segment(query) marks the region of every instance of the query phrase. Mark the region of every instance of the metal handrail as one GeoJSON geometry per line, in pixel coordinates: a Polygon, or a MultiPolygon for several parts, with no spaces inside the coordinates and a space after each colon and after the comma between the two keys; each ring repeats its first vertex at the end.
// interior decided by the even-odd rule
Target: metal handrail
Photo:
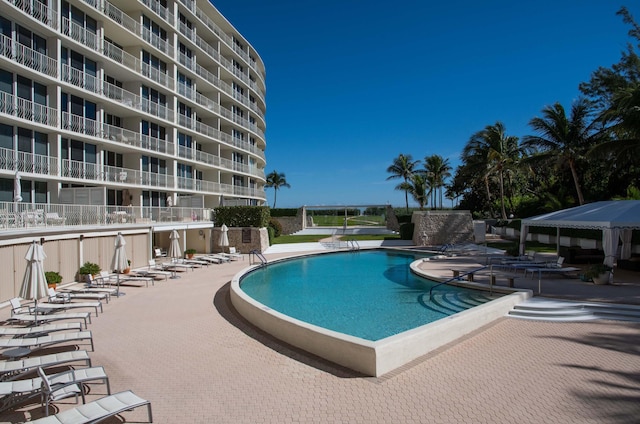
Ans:
{"type": "Polygon", "coordinates": [[[451,278],[432,287],[429,292],[429,296],[430,302],[432,299],[432,294],[433,290],[440,286],[460,279],[460,278],[487,268],[487,266],[483,266],[483,267],[470,271],[451,278]]]}
{"type": "Polygon", "coordinates": [[[348,248],[350,245],[350,250],[360,250],[360,247],[358,242],[356,241],[358,240],[347,240],[347,244],[348,248]]]}
{"type": "Polygon", "coordinates": [[[264,266],[267,264],[267,260],[264,256],[260,251],[254,249],[249,252],[250,260],[251,265],[252,263],[251,259],[254,255],[255,256],[260,260],[261,264],[260,266],[264,266]]]}

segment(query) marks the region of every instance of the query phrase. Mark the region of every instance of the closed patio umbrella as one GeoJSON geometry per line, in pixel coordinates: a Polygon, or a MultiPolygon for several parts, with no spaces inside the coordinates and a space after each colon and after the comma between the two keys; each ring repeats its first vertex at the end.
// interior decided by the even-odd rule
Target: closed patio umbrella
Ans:
{"type": "Polygon", "coordinates": [[[21,195],[21,178],[19,172],[15,172],[14,185],[14,196],[13,198],[14,202],[22,202],[23,199],[21,195]]]}
{"type": "Polygon", "coordinates": [[[125,295],[119,291],[120,274],[127,268],[129,267],[126,251],[126,242],[122,233],[118,233],[116,237],[114,246],[115,246],[113,258],[112,257],[111,269],[116,272],[117,278],[117,287],[116,296],[125,295]]]}
{"type": "MultiPolygon", "coordinates": [[[[174,229],[171,233],[169,239],[170,237],[170,244],[169,248],[168,255],[174,262],[178,259],[182,257],[182,253],[179,241],[179,236],[178,231],[174,229]]],[[[174,266],[173,270],[173,274],[170,278],[180,278],[177,275],[174,266]]]]}
{"type": "MultiPolygon", "coordinates": [[[[38,299],[47,296],[47,286],[43,263],[46,257],[46,255],[42,246],[34,241],[26,253],[25,258],[28,262],[20,293],[20,297],[29,300],[34,300],[36,309],[38,299]]],[[[36,320],[35,324],[37,325],[37,309],[36,312],[36,320]]]]}
{"type": "Polygon", "coordinates": [[[229,246],[228,232],[228,228],[224,223],[221,227],[221,231],[219,240],[219,244],[222,248],[222,251],[225,252],[225,247],[229,246]]]}

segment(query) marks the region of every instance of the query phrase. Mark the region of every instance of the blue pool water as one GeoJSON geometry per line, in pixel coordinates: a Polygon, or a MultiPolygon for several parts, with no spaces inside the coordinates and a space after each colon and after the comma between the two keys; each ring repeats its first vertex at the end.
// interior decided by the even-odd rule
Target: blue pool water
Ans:
{"type": "Polygon", "coordinates": [[[336,253],[305,257],[272,264],[249,273],[241,281],[241,289],[252,298],[276,311],[305,322],[335,331],[374,341],[409,330],[453,314],[491,299],[480,292],[446,285],[439,287],[434,293],[435,304],[429,301],[429,289],[437,283],[415,276],[410,270],[409,264],[426,255],[421,253],[380,250],[336,253]],[[455,305],[446,299],[457,298],[455,305]]]}

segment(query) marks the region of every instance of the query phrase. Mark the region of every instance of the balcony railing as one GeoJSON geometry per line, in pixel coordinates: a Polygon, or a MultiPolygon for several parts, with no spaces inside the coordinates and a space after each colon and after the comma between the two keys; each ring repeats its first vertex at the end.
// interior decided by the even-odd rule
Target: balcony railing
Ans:
{"type": "Polygon", "coordinates": [[[73,85],[95,93],[100,93],[101,89],[99,81],[96,77],[79,70],[68,65],[62,65],[61,69],[62,73],[61,77],[63,81],[67,82],[73,85]]]}
{"type": "Polygon", "coordinates": [[[83,27],[71,21],[68,18],[64,17],[62,19],[62,33],[68,36],[74,40],[92,49],[97,51],[99,50],[99,46],[97,34],[94,33],[87,30],[83,27]]]}
{"type": "Polygon", "coordinates": [[[14,0],[9,2],[27,14],[40,21],[46,25],[56,30],[58,29],[58,15],[56,11],[49,7],[43,2],[31,0],[14,0]]]}
{"type": "Polygon", "coordinates": [[[57,60],[56,60],[25,46],[6,36],[0,34],[0,55],[8,58],[24,66],[53,77],[58,77],[58,71],[57,60]]]}
{"type": "Polygon", "coordinates": [[[22,173],[28,173],[44,175],[57,175],[59,171],[58,168],[58,159],[54,157],[26,152],[17,151],[10,149],[0,148],[0,169],[5,170],[18,171],[22,173]]]}
{"type": "Polygon", "coordinates": [[[0,231],[13,230],[33,231],[33,228],[43,227],[63,227],[105,225],[119,226],[137,224],[184,222],[206,222],[213,220],[213,210],[208,208],[192,208],[176,206],[171,207],[129,206],[101,205],[51,204],[37,204],[17,202],[0,202],[0,231]]]}
{"type": "Polygon", "coordinates": [[[162,6],[158,0],[141,0],[143,4],[144,4],[164,20],[172,26],[174,25],[174,16],[167,8],[162,6]]]}
{"type": "Polygon", "coordinates": [[[89,119],[81,116],[72,114],[67,112],[62,112],[62,129],[74,132],[96,137],[100,136],[100,127],[97,121],[93,119],[89,119]]]}
{"type": "Polygon", "coordinates": [[[145,149],[150,151],[167,154],[173,154],[173,143],[160,139],[152,137],[129,130],[107,124],[103,124],[103,129],[102,134],[104,138],[117,142],[145,149]]]}
{"type": "Polygon", "coordinates": [[[58,111],[55,109],[29,101],[5,92],[0,92],[0,112],[8,115],[34,122],[53,127],[57,127],[58,123],[58,111]]]}

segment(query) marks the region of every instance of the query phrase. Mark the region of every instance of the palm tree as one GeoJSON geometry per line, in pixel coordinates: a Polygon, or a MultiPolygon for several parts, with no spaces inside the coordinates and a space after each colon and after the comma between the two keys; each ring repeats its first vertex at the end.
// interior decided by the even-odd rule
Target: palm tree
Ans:
{"type": "MultiPolygon", "coordinates": [[[[435,190],[439,190],[440,198],[440,209],[443,208],[442,190],[445,185],[445,179],[450,178],[452,168],[450,165],[448,160],[439,155],[431,155],[424,158],[425,164],[424,166],[427,173],[431,178],[431,187],[435,195],[435,191],[435,190]]],[[[432,204],[434,209],[436,206],[435,196],[433,197],[432,204]]]]}
{"type": "Polygon", "coordinates": [[[407,193],[411,194],[413,198],[418,204],[420,210],[423,210],[425,205],[427,204],[427,199],[428,195],[427,191],[428,187],[428,183],[427,179],[425,175],[420,173],[412,175],[409,181],[399,184],[399,187],[407,193]]]}
{"type": "Polygon", "coordinates": [[[277,194],[277,190],[282,187],[290,188],[290,185],[287,183],[286,178],[284,173],[279,173],[274,170],[266,176],[266,184],[263,186],[266,188],[274,188],[274,202],[273,207],[275,210],[276,206],[277,194]]]}
{"type": "Polygon", "coordinates": [[[599,128],[599,122],[591,117],[591,105],[587,99],[580,98],[572,105],[570,118],[566,115],[565,110],[560,103],[545,107],[542,111],[543,117],[535,117],[528,124],[540,135],[524,137],[523,146],[540,149],[539,153],[532,158],[536,160],[554,160],[557,169],[567,164],[570,169],[579,204],[583,205],[585,201],[581,186],[581,177],[578,167],[578,162],[585,156],[589,149],[600,142],[605,134],[599,128]]]}
{"type": "Polygon", "coordinates": [[[467,165],[473,167],[479,178],[483,179],[489,203],[491,198],[489,182],[493,177],[497,177],[500,192],[501,212],[502,219],[507,219],[505,204],[504,177],[507,170],[517,167],[519,161],[522,156],[523,150],[518,143],[518,137],[507,135],[504,124],[496,121],[496,124],[487,126],[482,130],[474,134],[463,149],[462,158],[467,165]]]}
{"type": "Polygon", "coordinates": [[[387,180],[399,178],[403,178],[403,182],[394,188],[405,192],[406,211],[409,212],[408,203],[408,189],[407,189],[409,181],[414,173],[416,172],[416,168],[420,161],[414,161],[411,155],[400,154],[387,169],[387,172],[393,174],[387,178],[387,180]]]}

